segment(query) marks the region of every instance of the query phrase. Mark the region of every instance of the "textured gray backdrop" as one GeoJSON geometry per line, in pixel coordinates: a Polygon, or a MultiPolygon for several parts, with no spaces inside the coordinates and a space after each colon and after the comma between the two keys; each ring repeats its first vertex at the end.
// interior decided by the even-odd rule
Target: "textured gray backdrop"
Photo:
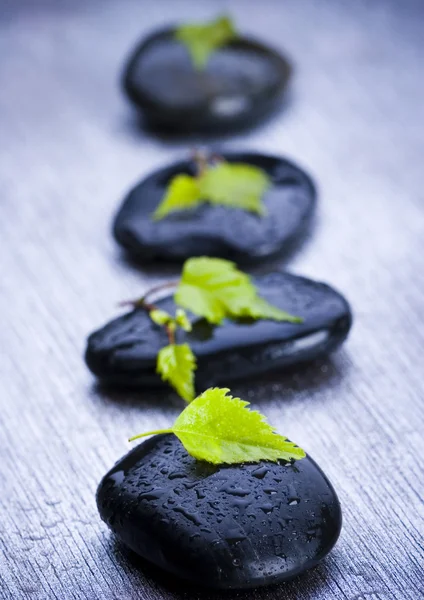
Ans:
{"type": "Polygon", "coordinates": [[[169,425],[182,406],[174,396],[100,392],[82,361],[85,335],[117,313],[116,302],[141,293],[151,281],[167,276],[152,269],[142,272],[124,262],[109,233],[111,218],[122,196],[141,176],[186,152],[185,142],[157,139],[137,128],[130,109],[118,90],[117,79],[124,56],[140,36],[169,20],[211,17],[223,9],[231,9],[242,31],[251,32],[289,53],[298,68],[286,110],[251,132],[224,141],[228,146],[282,153],[296,160],[316,177],[321,194],[313,238],[290,260],[290,270],[332,283],[351,299],[356,318],[352,334],[344,348],[330,359],[288,376],[280,375],[234,387],[234,391],[252,401],[285,433],[308,450],[330,477],[340,495],[344,512],[344,529],[336,549],[320,567],[289,584],[259,591],[225,596],[261,600],[417,600],[423,597],[423,387],[424,301],[423,261],[424,241],[423,176],[424,147],[423,2],[410,0],[165,1],[119,0],[0,0],[0,231],[1,293],[0,530],[0,599],[153,599],[218,600],[223,594],[194,589],[136,561],[114,540],[98,517],[93,496],[100,477],[129,447],[126,437],[144,429],[169,425]]]}

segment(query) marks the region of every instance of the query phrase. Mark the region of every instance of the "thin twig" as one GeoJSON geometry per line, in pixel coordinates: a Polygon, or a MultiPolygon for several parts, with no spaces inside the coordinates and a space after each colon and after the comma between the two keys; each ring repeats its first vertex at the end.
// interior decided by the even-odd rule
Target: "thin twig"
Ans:
{"type": "Polygon", "coordinates": [[[176,286],[178,283],[178,281],[170,281],[158,285],[153,287],[147,291],[145,295],[138,299],[134,300],[125,300],[118,303],[118,305],[123,307],[128,306],[135,308],[144,308],[149,311],[158,308],[153,304],[148,303],[146,299],[153,294],[167,288],[176,286]]]}
{"type": "Polygon", "coordinates": [[[193,160],[196,164],[197,170],[197,177],[202,176],[200,175],[204,174],[208,167],[208,158],[207,154],[203,151],[197,148],[196,147],[193,151],[193,160]]]}
{"type": "Polygon", "coordinates": [[[213,163],[217,164],[225,162],[223,156],[215,152],[209,154],[207,151],[203,151],[195,147],[192,152],[193,161],[196,163],[197,171],[197,178],[204,174],[208,167],[209,163],[213,163]]]}
{"type": "MultiPolygon", "coordinates": [[[[134,308],[139,308],[146,311],[150,314],[152,311],[159,310],[159,307],[153,303],[147,301],[147,298],[153,294],[158,292],[169,287],[174,286],[179,282],[177,281],[169,281],[155,286],[148,290],[144,296],[136,300],[128,300],[120,302],[118,306],[130,306],[134,308]]],[[[176,339],[175,336],[175,331],[174,327],[170,326],[169,324],[165,324],[164,327],[170,344],[175,344],[176,339]]]]}
{"type": "Polygon", "coordinates": [[[175,333],[174,329],[173,329],[167,325],[165,327],[168,338],[170,344],[173,345],[175,344],[175,333]]]}
{"type": "Polygon", "coordinates": [[[153,294],[157,292],[167,288],[176,286],[179,282],[178,280],[174,281],[169,281],[158,285],[153,287],[147,291],[143,298],[144,300],[153,294]]]}
{"type": "Polygon", "coordinates": [[[211,162],[218,163],[218,164],[221,163],[225,162],[225,161],[222,155],[218,155],[220,154],[214,152],[210,155],[209,159],[211,162]]]}

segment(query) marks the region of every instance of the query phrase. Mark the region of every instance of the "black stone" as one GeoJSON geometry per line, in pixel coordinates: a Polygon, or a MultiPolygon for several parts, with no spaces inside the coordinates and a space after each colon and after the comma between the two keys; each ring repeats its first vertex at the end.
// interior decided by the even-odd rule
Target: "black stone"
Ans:
{"type": "Polygon", "coordinates": [[[185,132],[225,131],[250,126],[275,108],[285,90],[291,74],[291,67],[285,58],[270,48],[253,40],[241,38],[231,42],[214,53],[203,72],[194,69],[185,46],[174,39],[175,28],[166,28],[144,39],[133,51],[125,67],[123,77],[123,87],[128,97],[154,127],[185,132]]]}
{"type": "Polygon", "coordinates": [[[174,435],[156,436],[141,444],[116,464],[100,483],[97,493],[97,505],[102,518],[123,543],[143,557],[175,575],[202,585],[217,588],[250,588],[280,582],[291,578],[314,566],[326,556],[338,539],[342,521],[341,508],[335,491],[317,464],[309,457],[293,463],[262,463],[230,466],[213,466],[190,457],[174,435]]]}
{"type": "MultiPolygon", "coordinates": [[[[335,350],[345,339],[350,329],[352,318],[350,308],[346,300],[332,288],[324,284],[290,274],[279,272],[257,277],[254,281],[261,295],[273,304],[305,319],[302,324],[282,323],[268,320],[250,321],[225,321],[220,327],[213,327],[203,319],[194,320],[192,333],[178,332],[178,343],[189,342],[197,358],[196,385],[199,391],[213,385],[225,385],[234,380],[244,378],[275,369],[279,370],[311,360],[335,350]]],[[[164,329],[154,324],[143,310],[137,309],[114,320],[89,336],[85,358],[88,366],[94,374],[107,383],[140,387],[165,385],[156,373],[156,359],[158,351],[168,343],[164,329]]],[[[158,306],[174,314],[175,306],[172,295],[156,302],[158,306]]]]}
{"type": "Polygon", "coordinates": [[[316,203],[315,187],[307,174],[294,164],[282,158],[254,153],[225,153],[224,157],[230,162],[243,162],[263,168],[272,179],[272,187],[264,194],[264,204],[268,214],[262,217],[244,210],[205,203],[193,209],[175,212],[158,221],[152,221],[152,214],[163,198],[170,180],[177,174],[183,173],[196,175],[196,164],[192,161],[183,161],[157,171],[138,184],[127,196],[115,219],[113,229],[116,240],[136,259],[148,260],[157,259],[181,261],[193,256],[206,255],[234,260],[239,263],[262,260],[291,249],[294,243],[306,231],[316,203]]]}

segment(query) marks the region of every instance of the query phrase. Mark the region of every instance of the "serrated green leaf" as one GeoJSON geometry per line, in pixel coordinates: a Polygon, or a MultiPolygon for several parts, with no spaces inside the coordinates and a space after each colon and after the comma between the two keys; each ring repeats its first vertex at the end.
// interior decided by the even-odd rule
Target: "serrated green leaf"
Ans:
{"type": "Polygon", "coordinates": [[[175,321],[178,326],[184,330],[184,331],[189,332],[192,330],[192,325],[187,315],[183,309],[179,308],[177,308],[175,321]]]}
{"type": "Polygon", "coordinates": [[[303,319],[300,317],[292,315],[287,312],[280,309],[271,304],[261,297],[257,297],[251,304],[249,316],[256,319],[266,319],[284,322],[302,323],[303,319]]]}
{"type": "Polygon", "coordinates": [[[188,332],[192,330],[192,326],[190,321],[185,311],[181,308],[177,308],[175,318],[167,312],[161,309],[154,309],[149,312],[149,315],[153,322],[161,326],[165,325],[169,327],[175,331],[176,327],[179,327],[184,330],[188,332]]]}
{"type": "Polygon", "coordinates": [[[170,314],[163,310],[159,309],[154,309],[149,312],[149,315],[152,321],[161,326],[166,324],[172,321],[172,316],[170,314]]]}
{"type": "Polygon", "coordinates": [[[195,396],[194,385],[194,372],[196,368],[196,359],[189,345],[185,344],[180,345],[174,344],[170,344],[159,351],[157,358],[157,372],[161,375],[162,379],[170,384],[185,401],[191,402],[195,396]]]}
{"type": "Polygon", "coordinates": [[[218,324],[232,312],[236,313],[239,304],[244,302],[242,297],[247,294],[251,295],[253,287],[248,276],[237,270],[234,263],[222,259],[203,257],[187,259],[184,265],[181,279],[175,294],[175,302],[197,315],[204,317],[211,323],[218,324]]]}
{"type": "Polygon", "coordinates": [[[181,25],[175,32],[175,38],[186,46],[193,64],[197,70],[204,70],[211,55],[215,51],[237,37],[236,31],[230,18],[224,16],[210,22],[205,23],[181,25]]]}
{"type": "Polygon", "coordinates": [[[201,197],[206,199],[213,204],[218,204],[241,209],[263,215],[265,212],[262,201],[263,196],[265,192],[271,185],[271,180],[265,171],[255,166],[249,164],[221,162],[217,165],[209,168],[199,177],[199,184],[201,197]]]}
{"type": "Polygon", "coordinates": [[[298,322],[299,318],[291,315],[271,305],[259,296],[248,275],[238,270],[235,264],[223,259],[201,257],[188,259],[184,265],[181,279],[174,296],[176,303],[197,315],[206,318],[211,324],[220,324],[224,318],[238,318],[242,317],[265,318],[282,321],[284,320],[298,322]]]}
{"type": "Polygon", "coordinates": [[[160,220],[168,214],[177,211],[192,208],[201,203],[201,195],[198,182],[194,177],[185,174],[181,174],[174,177],[171,181],[163,199],[153,214],[153,220],[160,220]]]}
{"type": "Polygon", "coordinates": [[[262,215],[266,213],[263,203],[263,195],[271,184],[271,180],[265,171],[255,166],[242,163],[230,163],[223,161],[218,164],[204,168],[196,178],[185,174],[176,175],[171,181],[163,199],[152,216],[154,220],[160,220],[170,213],[193,208],[204,202],[236,208],[262,215]]]}
{"type": "Polygon", "coordinates": [[[181,441],[189,454],[199,460],[203,460],[215,464],[231,464],[267,460],[271,461],[284,460],[299,460],[306,456],[305,452],[284,437],[276,433],[274,428],[268,424],[264,416],[258,412],[247,408],[249,403],[228,395],[229,389],[211,388],[194,400],[179,416],[171,429],[152,432],[131,438],[133,439],[154,433],[173,432],[181,441]]]}

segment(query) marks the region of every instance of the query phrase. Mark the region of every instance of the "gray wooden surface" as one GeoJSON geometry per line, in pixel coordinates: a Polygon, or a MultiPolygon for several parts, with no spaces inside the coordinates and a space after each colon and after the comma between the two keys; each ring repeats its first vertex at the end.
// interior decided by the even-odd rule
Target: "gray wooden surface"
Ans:
{"type": "Polygon", "coordinates": [[[320,203],[313,238],[291,259],[290,270],[332,283],[351,299],[356,318],[352,334],[344,348],[330,359],[293,374],[239,385],[232,389],[259,407],[280,430],[306,448],[331,478],[343,503],[344,527],[338,546],[320,567],[289,584],[251,593],[233,593],[229,597],[275,600],[417,600],[423,597],[423,437],[424,252],[423,165],[424,155],[423,2],[408,0],[179,1],[101,0],[0,0],[0,208],[1,277],[0,544],[0,599],[217,599],[224,595],[195,589],[134,560],[112,537],[97,516],[94,497],[97,482],[108,467],[128,450],[127,437],[141,430],[169,425],[182,406],[175,397],[99,391],[82,360],[85,335],[117,313],[116,302],[143,292],[149,282],[167,276],[152,269],[143,272],[125,263],[110,236],[110,220],[123,194],[144,173],[182,155],[187,146],[180,139],[160,140],[137,128],[131,112],[116,84],[123,57],[141,35],[169,20],[208,17],[228,7],[241,27],[286,50],[296,62],[297,73],[286,110],[255,130],[224,141],[229,146],[287,154],[311,171],[319,183],[320,203]]]}

